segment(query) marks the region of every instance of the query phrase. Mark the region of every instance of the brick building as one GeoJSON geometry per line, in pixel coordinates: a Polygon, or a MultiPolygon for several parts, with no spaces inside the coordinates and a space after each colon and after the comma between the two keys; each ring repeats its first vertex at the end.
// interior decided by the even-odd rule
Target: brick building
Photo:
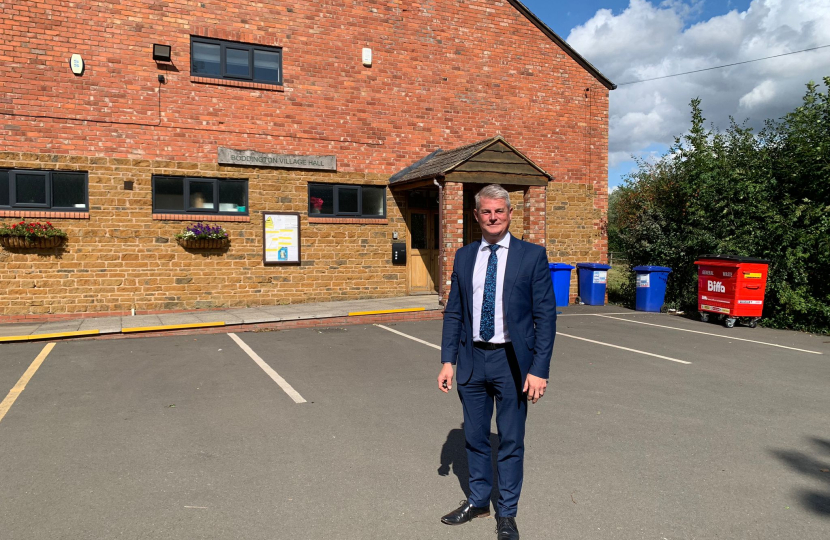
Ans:
{"type": "Polygon", "coordinates": [[[425,2],[354,0],[343,2],[136,1],[75,3],[25,0],[6,4],[1,15],[0,61],[0,222],[49,221],[69,234],[67,242],[57,248],[0,248],[0,318],[85,312],[118,313],[247,306],[436,293],[445,295],[455,249],[478,235],[471,213],[471,195],[485,183],[500,182],[510,190],[515,209],[512,234],[546,246],[551,262],[603,261],[606,256],[608,93],[615,86],[516,0],[432,0],[425,2]],[[263,212],[296,214],[299,225],[299,265],[266,265],[263,212]],[[231,243],[222,249],[185,248],[173,236],[197,221],[225,227],[231,243]],[[406,243],[406,264],[393,264],[392,244],[406,243]]]}

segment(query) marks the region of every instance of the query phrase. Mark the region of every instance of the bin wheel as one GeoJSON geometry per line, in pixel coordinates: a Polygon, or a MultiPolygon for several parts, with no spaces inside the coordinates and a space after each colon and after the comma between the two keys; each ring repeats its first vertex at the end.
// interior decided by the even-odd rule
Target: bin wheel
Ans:
{"type": "Polygon", "coordinates": [[[726,318],[725,321],[725,326],[728,328],[733,328],[735,324],[736,320],[735,318],[726,318]]]}
{"type": "Polygon", "coordinates": [[[748,326],[750,328],[756,328],[757,324],[757,320],[755,319],[753,319],[749,321],[748,326]]]}
{"type": "Polygon", "coordinates": [[[704,312],[701,312],[700,315],[700,320],[705,323],[709,321],[709,314],[704,312]]]}

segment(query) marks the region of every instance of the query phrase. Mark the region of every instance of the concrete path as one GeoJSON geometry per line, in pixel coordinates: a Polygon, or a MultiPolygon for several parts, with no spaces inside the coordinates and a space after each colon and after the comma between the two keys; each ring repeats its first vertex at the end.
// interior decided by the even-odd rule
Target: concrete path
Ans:
{"type": "Polygon", "coordinates": [[[349,301],[296,304],[217,310],[212,310],[146,315],[106,317],[92,317],[88,314],[80,313],[76,319],[64,319],[53,322],[0,324],[0,343],[92,337],[99,335],[194,330],[218,327],[261,325],[302,321],[336,319],[346,317],[355,317],[354,322],[367,322],[366,317],[388,316],[397,320],[410,317],[423,319],[433,315],[437,317],[443,308],[438,302],[438,295],[413,296],[349,301]]]}

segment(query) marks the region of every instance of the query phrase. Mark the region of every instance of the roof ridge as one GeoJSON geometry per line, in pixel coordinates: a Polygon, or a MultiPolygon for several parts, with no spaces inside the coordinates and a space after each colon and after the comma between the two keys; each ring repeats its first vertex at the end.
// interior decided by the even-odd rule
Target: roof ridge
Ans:
{"type": "Polygon", "coordinates": [[[464,146],[459,147],[444,151],[441,151],[441,154],[453,152],[458,152],[486,143],[490,143],[500,140],[505,141],[501,135],[496,135],[496,136],[485,139],[464,145],[464,146]]]}

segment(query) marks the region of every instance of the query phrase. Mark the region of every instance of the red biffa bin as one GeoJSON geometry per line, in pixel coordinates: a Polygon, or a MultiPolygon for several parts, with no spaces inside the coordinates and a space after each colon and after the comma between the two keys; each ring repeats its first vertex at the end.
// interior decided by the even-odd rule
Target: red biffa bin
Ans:
{"type": "Polygon", "coordinates": [[[726,327],[732,328],[738,319],[753,329],[762,315],[769,261],[755,258],[726,255],[704,255],[693,264],[698,265],[698,307],[702,321],[708,321],[710,313],[718,314],[719,318],[724,320],[726,327]]]}

